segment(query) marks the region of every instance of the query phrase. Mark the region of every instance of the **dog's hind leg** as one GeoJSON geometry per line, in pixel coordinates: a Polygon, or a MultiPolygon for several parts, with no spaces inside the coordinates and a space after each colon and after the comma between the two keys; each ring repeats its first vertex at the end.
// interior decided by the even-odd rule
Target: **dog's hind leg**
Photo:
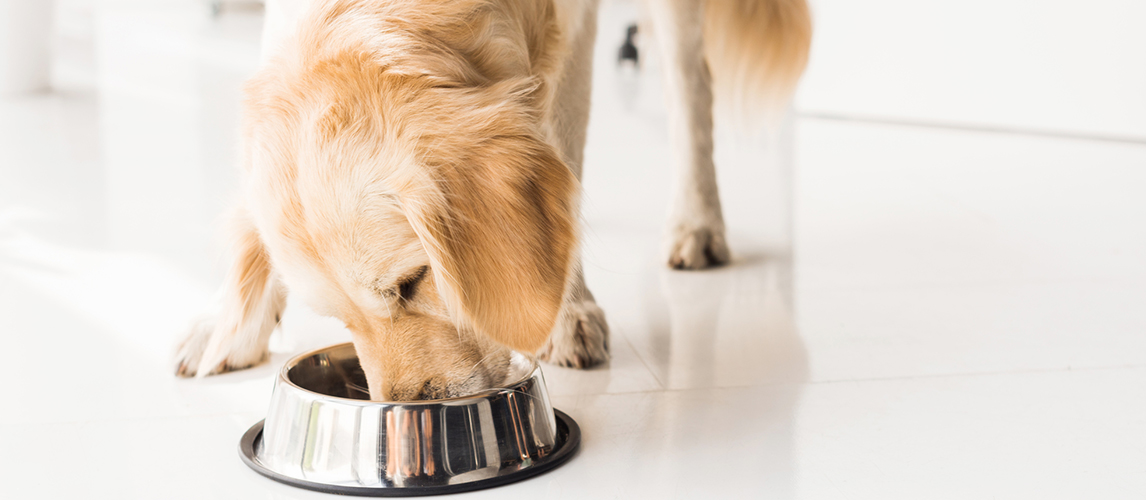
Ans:
{"type": "MultiPolygon", "coordinates": [[[[552,114],[552,128],[554,139],[561,151],[565,162],[580,181],[589,114],[592,73],[593,47],[596,35],[596,0],[584,0],[578,3],[570,2],[559,6],[580,19],[568,19],[570,54],[556,84],[552,114]]],[[[577,257],[564,297],[562,309],[545,346],[537,353],[540,358],[557,365],[579,368],[586,368],[608,360],[609,331],[604,313],[597,305],[592,294],[586,286],[580,263],[577,257]]]]}
{"type": "Polygon", "coordinates": [[[675,172],[674,193],[669,223],[668,262],[673,269],[700,269],[727,263],[730,257],[725,238],[725,230],[713,160],[713,101],[712,80],[704,50],[704,2],[695,0],[659,0],[646,2],[651,18],[665,73],[665,92],[669,116],[670,138],[675,172]]]}
{"type": "Polygon", "coordinates": [[[248,368],[265,360],[268,353],[269,337],[279,323],[286,302],[286,290],[271,265],[265,249],[253,224],[244,212],[236,212],[231,219],[230,250],[230,268],[217,298],[217,311],[194,322],[177,349],[174,362],[176,374],[184,377],[203,376],[248,368]]]}

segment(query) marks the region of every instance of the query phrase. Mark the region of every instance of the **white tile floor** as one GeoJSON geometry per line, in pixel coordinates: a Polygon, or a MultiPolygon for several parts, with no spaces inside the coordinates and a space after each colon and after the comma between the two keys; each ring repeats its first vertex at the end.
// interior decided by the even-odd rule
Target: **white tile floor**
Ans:
{"type": "MultiPolygon", "coordinates": [[[[618,73],[609,62],[631,5],[609,7],[602,28],[585,183],[586,265],[589,282],[612,324],[614,361],[606,368],[582,372],[546,367],[553,402],[583,425],[583,450],[568,466],[526,482],[470,495],[474,498],[1144,498],[1146,492],[1146,145],[797,118],[790,152],[770,138],[721,142],[721,183],[736,261],[728,268],[698,273],[671,272],[660,266],[660,231],[668,197],[666,138],[655,75],[618,73]]],[[[211,223],[233,194],[237,86],[257,61],[258,13],[235,12],[211,22],[197,2],[110,2],[100,9],[63,1],[56,93],[0,100],[0,330],[5,347],[0,424],[0,498],[320,498],[257,476],[237,459],[237,438],[266,411],[272,373],[292,352],[348,338],[338,324],[291,304],[271,364],[206,380],[175,380],[166,354],[183,324],[203,307],[221,274],[210,245],[211,223]]]]}

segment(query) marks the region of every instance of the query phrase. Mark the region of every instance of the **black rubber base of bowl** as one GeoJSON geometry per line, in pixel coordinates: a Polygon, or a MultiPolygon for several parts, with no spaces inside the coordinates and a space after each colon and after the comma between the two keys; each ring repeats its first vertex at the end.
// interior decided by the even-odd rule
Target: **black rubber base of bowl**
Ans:
{"type": "Polygon", "coordinates": [[[243,462],[256,472],[266,477],[282,483],[297,487],[320,492],[344,495],[380,497],[426,496],[465,492],[495,487],[523,480],[549,471],[565,463],[575,454],[580,444],[580,428],[572,418],[559,410],[554,410],[557,427],[556,443],[554,452],[536,461],[533,466],[511,473],[462,484],[451,485],[395,488],[391,487],[356,487],[333,485],[302,480],[280,474],[265,467],[255,454],[256,442],[261,440],[264,421],[260,421],[254,425],[245,433],[240,442],[239,451],[243,462]]]}

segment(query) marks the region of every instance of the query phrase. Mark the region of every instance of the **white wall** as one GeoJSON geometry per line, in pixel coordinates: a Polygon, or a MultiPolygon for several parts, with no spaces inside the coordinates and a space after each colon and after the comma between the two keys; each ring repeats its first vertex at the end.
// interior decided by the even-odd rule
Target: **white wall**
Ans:
{"type": "Polygon", "coordinates": [[[797,101],[797,108],[805,113],[836,115],[1119,137],[1146,141],[1146,0],[969,0],[940,2],[932,0],[812,0],[816,28],[810,65],[797,101]]]}

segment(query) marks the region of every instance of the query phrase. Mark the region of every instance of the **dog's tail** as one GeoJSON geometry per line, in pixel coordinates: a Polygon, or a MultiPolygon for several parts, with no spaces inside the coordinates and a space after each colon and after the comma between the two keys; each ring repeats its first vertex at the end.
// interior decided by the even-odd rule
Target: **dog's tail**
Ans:
{"type": "Polygon", "coordinates": [[[706,0],[704,41],[706,56],[713,79],[713,88],[720,106],[736,112],[742,117],[761,112],[773,114],[786,104],[806,66],[810,47],[812,29],[810,15],[806,0],[706,0]]]}

